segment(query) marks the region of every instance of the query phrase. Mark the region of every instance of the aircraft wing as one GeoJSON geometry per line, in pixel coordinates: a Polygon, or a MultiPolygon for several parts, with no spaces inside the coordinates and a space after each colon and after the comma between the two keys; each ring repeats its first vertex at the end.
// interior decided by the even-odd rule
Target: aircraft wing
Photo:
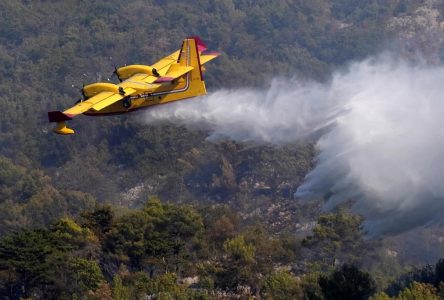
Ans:
{"type": "Polygon", "coordinates": [[[117,92],[109,91],[105,91],[99,92],[94,95],[86,100],[78,102],[77,104],[70,108],[62,112],[56,111],[48,112],[49,122],[63,122],[71,119],[75,116],[83,113],[87,111],[92,109],[96,111],[99,111],[108,106],[122,99],[127,96],[134,94],[137,90],[131,88],[127,88],[124,90],[124,94],[117,92]]]}
{"type": "Polygon", "coordinates": [[[111,105],[127,96],[129,96],[136,92],[136,89],[127,88],[125,90],[125,94],[121,94],[107,91],[101,92],[94,96],[86,100],[79,103],[73,107],[65,111],[64,113],[75,115],[80,114],[89,110],[92,109],[96,111],[99,111],[106,107],[111,105]]]}
{"type": "Polygon", "coordinates": [[[86,100],[78,102],[77,104],[70,108],[62,112],[60,111],[52,111],[48,112],[49,122],[55,122],[58,124],[54,129],[55,132],[61,134],[66,135],[75,133],[73,129],[67,127],[65,121],[71,120],[75,116],[83,113],[87,111],[92,109],[98,111],[136,92],[136,90],[129,88],[127,88],[124,95],[110,91],[105,91],[99,92],[95,95],[91,97],[86,100]]]}

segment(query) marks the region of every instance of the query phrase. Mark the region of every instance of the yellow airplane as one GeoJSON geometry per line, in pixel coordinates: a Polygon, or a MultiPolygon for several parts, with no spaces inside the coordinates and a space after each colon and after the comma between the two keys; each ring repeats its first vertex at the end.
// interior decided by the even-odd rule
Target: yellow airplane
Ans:
{"type": "Polygon", "coordinates": [[[82,90],[83,98],[72,107],[64,111],[54,111],[48,112],[49,122],[56,122],[57,124],[53,131],[59,134],[66,135],[73,134],[75,130],[68,128],[65,122],[80,114],[91,116],[99,116],[124,113],[138,109],[171,102],[206,94],[205,83],[201,74],[205,71],[204,64],[217,57],[219,53],[205,53],[206,45],[197,37],[189,37],[184,40],[180,49],[151,66],[143,65],[129,65],[116,69],[115,73],[119,79],[120,84],[106,83],[95,83],[84,86],[82,90]]]}

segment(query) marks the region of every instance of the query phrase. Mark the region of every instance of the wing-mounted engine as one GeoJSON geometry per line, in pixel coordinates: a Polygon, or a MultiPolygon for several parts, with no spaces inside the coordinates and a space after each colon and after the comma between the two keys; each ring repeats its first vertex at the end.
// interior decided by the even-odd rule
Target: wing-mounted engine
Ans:
{"type": "Polygon", "coordinates": [[[120,80],[124,80],[127,79],[136,74],[145,74],[148,76],[160,77],[160,75],[156,69],[151,66],[145,65],[129,65],[127,66],[121,67],[116,70],[116,72],[120,80]]]}
{"type": "Polygon", "coordinates": [[[95,83],[84,86],[82,90],[82,93],[86,99],[85,100],[94,96],[102,92],[111,92],[115,94],[119,94],[124,95],[124,92],[122,88],[115,84],[111,83],[95,83]]]}

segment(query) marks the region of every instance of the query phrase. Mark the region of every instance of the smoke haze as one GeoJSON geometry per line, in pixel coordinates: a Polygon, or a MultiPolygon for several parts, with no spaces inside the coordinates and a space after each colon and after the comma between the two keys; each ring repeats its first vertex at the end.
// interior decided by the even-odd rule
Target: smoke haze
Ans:
{"type": "Polygon", "coordinates": [[[442,177],[444,170],[444,67],[420,66],[398,61],[385,56],[352,64],[346,72],[336,73],[327,84],[275,78],[267,89],[221,90],[205,97],[158,107],[148,111],[144,119],[150,123],[169,121],[192,127],[204,128],[210,131],[210,139],[225,137],[240,141],[266,142],[280,144],[297,141],[317,134],[318,155],[315,168],[306,176],[306,181],[294,195],[299,201],[318,196],[329,197],[324,209],[330,209],[344,201],[355,200],[354,210],[366,216],[366,229],[374,235],[402,232],[414,227],[442,220],[444,215],[444,181],[442,177]]]}

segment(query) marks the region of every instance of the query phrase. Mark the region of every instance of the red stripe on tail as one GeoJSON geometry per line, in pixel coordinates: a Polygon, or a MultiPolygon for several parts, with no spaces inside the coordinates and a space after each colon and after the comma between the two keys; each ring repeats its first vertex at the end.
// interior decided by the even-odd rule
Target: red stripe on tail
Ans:
{"type": "Polygon", "coordinates": [[[192,37],[188,37],[188,39],[194,39],[196,43],[198,51],[199,52],[201,53],[202,52],[206,50],[207,48],[206,44],[199,38],[201,37],[195,36],[190,36],[192,37]]]}

